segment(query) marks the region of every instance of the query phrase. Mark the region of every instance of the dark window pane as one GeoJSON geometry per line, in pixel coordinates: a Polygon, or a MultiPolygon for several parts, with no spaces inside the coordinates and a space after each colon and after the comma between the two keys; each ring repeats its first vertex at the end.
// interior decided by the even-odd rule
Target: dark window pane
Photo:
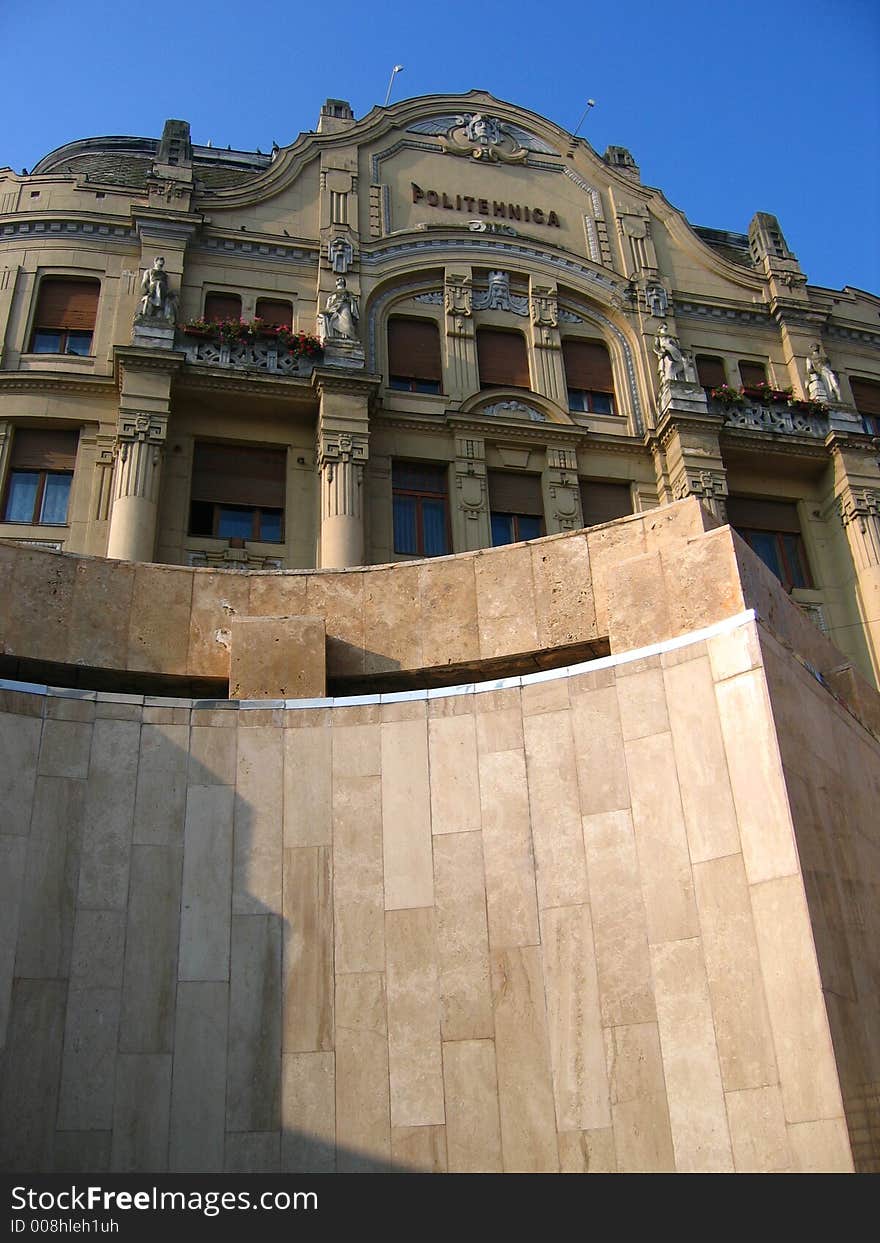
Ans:
{"type": "Polygon", "coordinates": [[[592,408],[593,412],[603,414],[613,414],[613,398],[611,394],[604,392],[592,392],[590,395],[592,408]]]}
{"type": "Polygon", "coordinates": [[[254,510],[223,506],[219,508],[217,532],[219,538],[235,538],[248,539],[252,538],[254,510]]]}
{"type": "Polygon", "coordinates": [[[209,537],[213,535],[213,522],[214,506],[209,502],[193,500],[191,504],[190,523],[190,534],[209,537]]]}
{"type": "Polygon", "coordinates": [[[517,537],[518,541],[535,539],[542,535],[542,519],[538,517],[530,515],[517,515],[517,537]]]}
{"type": "Polygon", "coordinates": [[[36,497],[39,485],[39,473],[15,471],[11,474],[5,514],[5,521],[10,522],[29,523],[33,522],[36,497]]]}
{"type": "Polygon", "coordinates": [[[57,331],[47,330],[37,330],[34,335],[32,345],[32,352],[39,353],[58,353],[62,352],[62,333],[57,331]]]}
{"type": "Polygon", "coordinates": [[[568,389],[568,407],[570,411],[579,412],[584,412],[588,410],[587,398],[585,390],[575,389],[568,389]]]}
{"type": "Polygon", "coordinates": [[[788,585],[799,588],[805,588],[810,586],[804,562],[803,547],[800,536],[786,533],[778,536],[782,549],[787,571],[786,578],[782,580],[788,585]]]}
{"type": "Polygon", "coordinates": [[[493,513],[491,516],[491,524],[492,546],[500,546],[514,542],[511,515],[497,514],[493,513]]]}
{"type": "Polygon", "coordinates": [[[416,528],[416,501],[413,497],[394,496],[393,511],[394,541],[394,551],[398,553],[418,555],[418,548],[416,528]]]}
{"type": "Polygon", "coordinates": [[[56,474],[46,474],[41,510],[40,522],[45,524],[62,525],[66,523],[67,517],[68,501],[72,477],[68,475],[56,474]]]}
{"type": "Polygon", "coordinates": [[[432,394],[439,394],[441,390],[439,381],[427,380],[416,380],[414,383],[415,386],[414,391],[421,393],[432,394]]]}
{"type": "Polygon", "coordinates": [[[444,501],[422,500],[422,511],[424,550],[425,556],[434,556],[447,554],[448,549],[446,535],[446,507],[444,501]]]}
{"type": "Polygon", "coordinates": [[[392,375],[390,378],[390,388],[401,391],[411,391],[411,382],[409,378],[392,375]]]}
{"type": "Polygon", "coordinates": [[[267,511],[263,510],[261,515],[260,528],[260,538],[265,542],[282,542],[282,511],[267,511]]]}
{"type": "Polygon", "coordinates": [[[91,350],[92,336],[92,332],[75,332],[71,331],[67,335],[66,353],[81,356],[88,356],[91,350]]]}
{"type": "Polygon", "coordinates": [[[777,540],[774,533],[755,531],[745,533],[747,541],[753,550],[767,566],[781,581],[784,577],[778,554],[777,540]]]}

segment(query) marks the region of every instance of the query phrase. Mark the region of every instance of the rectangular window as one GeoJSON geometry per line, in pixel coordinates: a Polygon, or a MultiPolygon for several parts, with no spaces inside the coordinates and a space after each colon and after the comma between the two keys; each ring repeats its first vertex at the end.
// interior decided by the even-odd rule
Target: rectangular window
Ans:
{"type": "Polygon", "coordinates": [[[611,361],[606,347],[603,342],[569,339],[563,339],[562,348],[568,394],[568,406],[570,411],[583,413],[614,414],[614,388],[611,361]]]}
{"type": "Polygon", "coordinates": [[[228,320],[241,320],[242,303],[240,296],[234,294],[214,293],[208,293],[205,297],[204,319],[209,322],[220,322],[228,320]]]}
{"type": "Polygon", "coordinates": [[[705,389],[719,388],[726,383],[726,373],[724,363],[720,357],[697,355],[695,360],[699,383],[705,389]]]}
{"type": "Polygon", "coordinates": [[[255,315],[268,327],[286,327],[291,328],[293,323],[293,312],[292,303],[288,301],[268,299],[257,299],[255,315]]]}
{"type": "Polygon", "coordinates": [[[497,546],[537,538],[544,534],[544,513],[540,477],[536,475],[520,475],[509,472],[489,471],[488,484],[491,519],[492,546],[497,546]]]}
{"type": "Polygon", "coordinates": [[[194,452],[190,512],[190,535],[241,541],[284,542],[284,500],[286,461],[286,449],[199,442],[194,452]]]}
{"type": "Polygon", "coordinates": [[[77,432],[18,428],[14,433],[11,461],[3,512],[4,522],[32,525],[66,525],[68,506],[77,446],[77,432]]]}
{"type": "Polygon", "coordinates": [[[867,434],[880,437],[880,383],[866,379],[851,377],[850,382],[855,406],[862,419],[864,429],[867,434]]]}
{"type": "Polygon", "coordinates": [[[98,280],[46,277],[41,282],[31,341],[31,352],[86,356],[90,355],[96,318],[100,286],[98,280]]]}
{"type": "Polygon", "coordinates": [[[612,521],[622,517],[631,515],[633,511],[631,489],[629,483],[613,483],[582,479],[580,483],[580,489],[584,526],[588,527],[612,521]]]}
{"type": "Polygon", "coordinates": [[[795,502],[728,497],[727,514],[731,525],[790,592],[794,588],[811,588],[813,583],[803,541],[795,502]]]}
{"type": "Polygon", "coordinates": [[[432,321],[394,318],[388,324],[389,386],[396,390],[440,394],[442,377],[438,326],[432,321]]]}
{"type": "Polygon", "coordinates": [[[764,364],[743,360],[739,360],[738,367],[742,386],[746,388],[753,388],[758,386],[767,382],[766,368],[764,364]]]}
{"type": "Polygon", "coordinates": [[[477,329],[476,336],[480,383],[482,389],[497,387],[530,389],[530,377],[525,339],[520,333],[499,331],[492,329],[477,329]]]}
{"type": "Polygon", "coordinates": [[[419,557],[445,555],[450,551],[451,543],[449,532],[447,466],[407,462],[394,462],[392,469],[394,552],[419,557]]]}

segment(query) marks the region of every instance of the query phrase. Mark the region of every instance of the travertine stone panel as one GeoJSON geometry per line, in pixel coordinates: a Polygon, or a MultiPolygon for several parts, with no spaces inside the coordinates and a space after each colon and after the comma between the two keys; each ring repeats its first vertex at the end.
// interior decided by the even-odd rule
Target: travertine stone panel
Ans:
{"type": "Polygon", "coordinates": [[[437,955],[433,908],[389,911],[386,915],[387,993],[391,1124],[396,1127],[421,1126],[444,1123],[439,991],[436,966],[437,955]]]}
{"type": "Polygon", "coordinates": [[[446,1135],[444,1126],[416,1126],[412,1127],[391,1127],[392,1160],[395,1168],[404,1172],[439,1173],[447,1173],[446,1135]]]}
{"type": "Polygon", "coordinates": [[[736,853],[739,849],[739,836],[709,660],[702,658],[666,668],[663,674],[668,702],[674,750],[691,859],[694,863],[736,853]]]}
{"type": "Polygon", "coordinates": [[[428,721],[430,774],[431,778],[431,813],[432,831],[434,835],[480,830],[481,824],[475,717],[469,714],[459,716],[435,717],[428,721]]]}
{"type": "Polygon", "coordinates": [[[53,1133],[57,1107],[67,989],[63,980],[32,980],[18,979],[14,985],[6,1046],[0,1069],[0,1166],[5,1171],[50,1169],[53,1133]]]}
{"type": "Polygon", "coordinates": [[[237,915],[232,917],[230,971],[229,1032],[226,1110],[227,1131],[276,1131],[280,1125],[281,1011],[281,921],[277,915],[237,915]]]}
{"type": "Polygon", "coordinates": [[[422,661],[426,667],[477,660],[480,654],[477,621],[476,591],[473,558],[460,559],[427,560],[420,568],[420,596],[422,661]]]}
{"type": "Polygon", "coordinates": [[[620,1172],[667,1172],[675,1169],[675,1162],[658,1028],[656,1023],[641,1023],[606,1029],[606,1053],[609,1075],[616,1157],[620,1172]]]}
{"type": "Polygon", "coordinates": [[[478,622],[480,639],[480,656],[485,659],[509,653],[530,652],[541,646],[538,637],[530,552],[526,546],[507,549],[502,555],[489,551],[477,553],[474,558],[478,622]]]}
{"type": "Polygon", "coordinates": [[[609,1092],[600,1011],[593,935],[588,905],[542,910],[541,925],[548,1025],[557,1126],[560,1131],[583,1131],[600,1130],[611,1126],[609,1092]]]}
{"type": "Polygon", "coordinates": [[[617,1162],[613,1130],[609,1128],[603,1130],[559,1132],[558,1141],[560,1164],[560,1173],[584,1174],[593,1173],[617,1173],[617,1162]]]}
{"type": "Polygon", "coordinates": [[[643,554],[646,546],[643,520],[631,520],[622,523],[604,524],[587,532],[587,541],[595,603],[597,631],[601,635],[608,635],[608,579],[620,562],[643,554]]]}
{"type": "Polygon", "coordinates": [[[579,905],[587,901],[588,896],[576,766],[570,716],[566,711],[524,717],[524,728],[532,835],[536,860],[536,877],[539,908],[579,905]]]}
{"type": "Polygon", "coordinates": [[[128,668],[134,670],[160,669],[169,674],[184,674],[188,672],[187,666],[193,581],[193,572],[182,568],[166,568],[154,565],[136,565],[128,639],[128,668]]]}
{"type": "Polygon", "coordinates": [[[109,989],[121,988],[123,981],[126,921],[126,913],[121,911],[96,911],[81,908],[77,910],[69,974],[73,987],[109,989]]]}
{"type": "Polygon", "coordinates": [[[742,856],[737,854],[696,865],[694,871],[696,897],[723,1084],[726,1090],[754,1088],[776,1083],[778,1078],[747,884],[742,856]]]}
{"type": "Polygon", "coordinates": [[[373,724],[339,724],[339,718],[334,712],[334,723],[331,733],[334,788],[338,777],[357,777],[379,775],[381,771],[381,741],[380,730],[373,724]]]}
{"type": "Polygon", "coordinates": [[[202,713],[194,714],[194,724],[191,731],[189,771],[188,780],[191,786],[229,785],[235,785],[236,774],[237,740],[236,713],[228,712],[229,722],[221,727],[197,724],[202,718],[202,713]]]}
{"type": "Polygon", "coordinates": [[[422,665],[420,586],[422,567],[416,564],[367,571],[364,575],[365,660],[364,671],[368,674],[375,674],[399,668],[416,668],[422,665]]]}
{"type": "Polygon", "coordinates": [[[129,864],[138,758],[140,724],[136,722],[101,720],[95,721],[83,824],[83,838],[78,897],[78,905],[86,907],[124,910],[128,896],[129,864]]]}
{"type": "Polygon", "coordinates": [[[85,786],[83,782],[59,778],[37,778],[32,823],[23,883],[16,956],[18,974],[24,978],[60,978],[68,975],[74,926],[79,867],[85,786]]]}
{"type": "Polygon", "coordinates": [[[337,975],[336,994],[336,1088],[337,1168],[339,1172],[367,1172],[391,1160],[388,1041],[384,976],[377,973],[362,973],[353,975],[337,975]]]}
{"type": "Polygon", "coordinates": [[[748,879],[751,885],[775,877],[791,875],[798,871],[797,854],[781,764],[763,671],[754,670],[716,684],[716,692],[721,725],[748,879]]]}
{"type": "MultiPolygon", "coordinates": [[[[66,647],[67,658],[70,662],[105,668],[125,668],[127,663],[128,636],[135,572],[134,564],[116,561],[109,562],[95,558],[76,562],[66,647]]],[[[61,658],[62,647],[56,659],[61,658]]]]}
{"type": "Polygon", "coordinates": [[[625,743],[632,798],[632,814],[647,921],[649,942],[656,943],[691,938],[699,933],[688,848],[672,746],[671,736],[667,732],[625,743]]]}
{"type": "Polygon", "coordinates": [[[224,1169],[227,1173],[245,1173],[276,1174],[280,1172],[280,1134],[277,1130],[268,1132],[227,1132],[225,1144],[225,1154],[224,1169]]]}
{"type": "Polygon", "coordinates": [[[478,751],[479,756],[510,750],[522,750],[524,746],[523,725],[518,692],[511,692],[518,699],[515,707],[503,707],[496,710],[485,710],[493,696],[486,694],[476,696],[476,720],[478,751]]]}
{"type": "Polygon", "coordinates": [[[283,814],[282,732],[275,727],[239,728],[238,749],[238,771],[234,812],[234,842],[233,914],[258,914],[268,911],[277,912],[281,910],[283,814]]]}
{"type": "Polygon", "coordinates": [[[446,834],[434,840],[435,908],[442,1033],[444,1040],[473,1040],[494,1035],[489,966],[486,897],[481,837],[478,833],[446,834]]]}
{"type": "Polygon", "coordinates": [[[229,695],[234,699],[297,698],[320,697],[326,693],[325,631],[323,617],[243,617],[230,620],[231,646],[229,657],[229,695]]]}
{"type": "Polygon", "coordinates": [[[167,723],[159,724],[147,723],[142,726],[133,835],[133,843],[148,845],[182,845],[186,797],[186,780],[189,744],[189,726],[182,724],[167,723]]]}
{"type": "Polygon", "coordinates": [[[597,591],[597,611],[604,602],[605,629],[600,632],[608,635],[612,652],[617,653],[645,646],[657,636],[667,637],[676,633],[676,621],[674,603],[670,598],[660,553],[656,551],[609,567],[604,582],[604,601],[597,591]]]}
{"type": "Polygon", "coordinates": [[[744,625],[733,631],[711,637],[707,642],[707,647],[714,681],[721,681],[760,666],[762,662],[756,622],[744,625]]]}
{"type": "Polygon", "coordinates": [[[499,1173],[503,1170],[495,1047],[492,1040],[446,1042],[443,1046],[447,1150],[450,1173],[499,1173]]]}
{"type": "Polygon", "coordinates": [[[780,1091],[778,1085],[726,1092],[726,1105],[736,1173],[776,1173],[791,1172],[792,1160],[780,1091]]]}
{"type": "Polygon", "coordinates": [[[539,941],[536,888],[530,829],[525,763],[523,752],[511,750],[480,755],[480,780],[483,832],[483,847],[487,900],[487,911],[490,947],[495,950],[527,945],[537,945],[539,941]]]}
{"type": "MultiPolygon", "coordinates": [[[[361,573],[330,573],[326,574],[311,574],[306,577],[306,604],[301,606],[302,611],[325,619],[327,664],[336,676],[364,674],[365,670],[365,650],[371,647],[365,627],[365,575],[361,573]]],[[[292,606],[285,605],[285,611],[291,614],[295,612],[292,606]]],[[[289,580],[285,575],[285,587],[289,580]]]]}
{"type": "MultiPolygon", "coordinates": [[[[47,776],[85,779],[88,775],[93,726],[89,723],[57,720],[48,720],[43,723],[43,732],[39,758],[39,773],[47,776]]],[[[32,743],[33,730],[40,722],[27,720],[22,722],[24,736],[7,758],[10,770],[15,766],[21,766],[18,783],[25,779],[29,768],[29,756],[32,743]]],[[[9,790],[10,797],[28,794],[33,784],[33,774],[28,789],[9,790]]]]}
{"type": "Polygon", "coordinates": [[[229,645],[232,622],[237,618],[251,614],[249,600],[251,585],[247,577],[225,573],[221,574],[205,570],[195,570],[192,575],[193,585],[187,667],[203,676],[228,677],[230,672],[230,654],[229,645]]]}
{"type": "Polygon", "coordinates": [[[793,1165],[794,1173],[853,1173],[853,1165],[846,1123],[842,1116],[828,1119],[788,1125],[788,1134],[794,1160],[793,1165]]]}
{"type": "Polygon", "coordinates": [[[656,667],[641,661],[623,665],[617,671],[617,693],[623,738],[628,741],[666,732],[670,729],[666,700],[666,691],[659,662],[655,656],[656,667]]]}
{"type": "Polygon", "coordinates": [[[25,837],[0,836],[0,1050],[4,1045],[10,1006],[23,883],[29,843],[25,837]]]}
{"type": "Polygon", "coordinates": [[[553,1095],[540,950],[537,946],[522,947],[492,953],[492,981],[495,1012],[496,1050],[504,1171],[517,1173],[558,1172],[558,1158],[553,1095]]]}
{"type": "Polygon", "coordinates": [[[331,754],[331,729],[308,729],[286,730],[283,741],[284,759],[284,847],[330,846],[332,842],[331,754]]]}
{"type": "Polygon", "coordinates": [[[252,616],[283,615],[294,616],[312,613],[322,613],[323,609],[309,609],[306,603],[307,583],[316,579],[326,583],[326,576],[297,573],[266,572],[248,575],[249,591],[247,614],[252,616]]]}
{"type": "Polygon", "coordinates": [[[230,911],[232,878],[232,820],[234,791],[228,787],[218,786],[193,786],[188,790],[183,867],[179,960],[179,979],[184,980],[229,980],[230,911]]]}
{"type": "Polygon", "coordinates": [[[120,1037],[120,1051],[127,1053],[172,1053],[174,1039],[174,1010],[177,981],[183,851],[181,847],[135,846],[132,851],[120,1037]]]}
{"type": "Polygon", "coordinates": [[[308,1053],[284,1054],[282,1061],[282,1109],[281,1170],[286,1173],[333,1173],[336,1167],[335,1140],[335,1058],[334,1052],[313,1052],[308,1053]]]}
{"type": "MultiPolygon", "coordinates": [[[[28,832],[38,758],[41,754],[41,720],[3,712],[0,716],[0,804],[3,808],[3,833],[26,836],[28,832]]],[[[85,725],[85,747],[84,762],[81,748],[74,754],[67,749],[57,731],[59,723],[52,722],[54,737],[47,737],[42,748],[46,767],[41,764],[40,771],[49,772],[60,767],[76,767],[71,776],[85,777],[87,771],[90,728],[85,725]]]]}
{"type": "Polygon", "coordinates": [[[726,1172],[734,1170],[723,1096],[711,1010],[700,941],[696,938],[651,946],[651,954],[663,1061],[676,1163],[678,1172],[726,1172]]]}
{"type": "Polygon", "coordinates": [[[787,1122],[804,1122],[839,1117],[843,1115],[839,1084],[803,888],[800,878],[794,875],[752,886],[751,894],[759,956],[765,989],[787,1122]]]}
{"type": "Polygon", "coordinates": [[[170,1055],[132,1054],[119,1056],[116,1074],[111,1163],[112,1171],[122,1173],[138,1171],[164,1172],[167,1168],[172,1059],[170,1055]]]}
{"type": "Polygon", "coordinates": [[[66,1015],[60,1096],[57,1124],[60,1130],[81,1129],[112,1129],[120,997],[120,989],[73,988],[69,991],[66,1015]]]}
{"type": "Polygon", "coordinates": [[[591,905],[598,973],[600,1003],[603,1026],[647,1022],[656,1018],[648,943],[646,915],[641,889],[632,820],[628,810],[584,816],[583,821],[584,842],[591,893],[591,905]]]}
{"type": "Polygon", "coordinates": [[[8,627],[14,642],[5,650],[37,660],[58,660],[58,653],[66,651],[67,631],[71,610],[76,559],[27,547],[16,550],[11,585],[7,577],[5,590],[8,627]],[[15,644],[15,639],[28,636],[24,650],[15,644]]]}
{"type": "Polygon", "coordinates": [[[592,639],[598,635],[589,555],[586,535],[577,535],[530,545],[529,549],[532,565],[538,640],[539,647],[554,647],[592,639]]]}
{"type": "Polygon", "coordinates": [[[283,902],[284,936],[283,970],[284,977],[283,1050],[287,1052],[330,1050],[333,1046],[333,932],[331,850],[325,846],[284,850],[283,902]]]}
{"type": "Polygon", "coordinates": [[[335,969],[337,973],[356,971],[385,971],[384,902],[382,847],[382,816],[380,779],[376,776],[348,776],[338,769],[336,741],[334,737],[333,850],[333,888],[335,931],[335,969]]]}
{"type": "Polygon", "coordinates": [[[381,725],[382,800],[384,877],[385,909],[390,910],[431,906],[434,902],[427,733],[427,721],[423,720],[386,722],[381,725]]]}
{"type": "Polygon", "coordinates": [[[572,695],[572,722],[575,744],[581,807],[584,815],[629,809],[630,795],[616,689],[613,683],[572,695]]]}
{"type": "Polygon", "coordinates": [[[226,1071],[229,996],[228,985],[218,982],[180,982],[177,993],[175,1040],[171,1109],[169,1169],[174,1172],[222,1172],[224,1157],[226,1071]]]}
{"type": "Polygon", "coordinates": [[[566,710],[570,707],[568,678],[556,678],[525,684],[521,689],[522,715],[527,716],[566,710]]]}

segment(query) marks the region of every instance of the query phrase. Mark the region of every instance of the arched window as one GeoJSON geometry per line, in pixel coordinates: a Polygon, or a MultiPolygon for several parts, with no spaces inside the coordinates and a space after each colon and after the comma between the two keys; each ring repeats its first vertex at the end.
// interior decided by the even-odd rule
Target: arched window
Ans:
{"type": "Polygon", "coordinates": [[[389,385],[392,389],[415,392],[440,394],[442,387],[442,377],[439,332],[436,322],[420,319],[392,318],[388,324],[389,385]]]}
{"type": "Polygon", "coordinates": [[[204,319],[209,322],[219,322],[227,320],[241,320],[242,301],[240,295],[213,292],[206,294],[205,301],[204,319]]]}
{"type": "Polygon", "coordinates": [[[614,386],[610,356],[604,342],[572,339],[564,339],[562,343],[563,357],[568,393],[568,406],[570,411],[603,414],[615,414],[614,386]]]}
{"type": "Polygon", "coordinates": [[[91,352],[101,282],[93,279],[77,278],[45,277],[41,282],[31,341],[31,351],[35,353],[69,354],[87,357],[91,352]]]}
{"type": "Polygon", "coordinates": [[[477,351],[481,388],[508,387],[529,389],[531,386],[525,338],[519,332],[508,332],[481,327],[476,333],[477,351]]]}

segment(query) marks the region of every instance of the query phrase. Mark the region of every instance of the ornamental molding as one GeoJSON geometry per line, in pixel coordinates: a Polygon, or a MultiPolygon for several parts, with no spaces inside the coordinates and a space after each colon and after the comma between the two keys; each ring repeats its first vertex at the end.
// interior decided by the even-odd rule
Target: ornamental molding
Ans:
{"type": "Polygon", "coordinates": [[[336,465],[363,465],[368,459],[369,436],[367,432],[334,431],[319,429],[317,439],[317,462],[319,469],[336,465]]]}
{"type": "MultiPolygon", "coordinates": [[[[373,373],[377,371],[377,330],[382,308],[391,300],[414,300],[427,302],[429,297],[432,303],[436,293],[439,300],[437,304],[442,304],[442,293],[432,286],[430,282],[423,278],[394,285],[386,289],[376,297],[372,299],[368,305],[367,326],[367,363],[373,373]],[[413,294],[418,289],[419,295],[413,294]]],[[[362,263],[367,261],[362,254],[362,263]]]]}
{"type": "Polygon", "coordinates": [[[869,520],[876,521],[880,520],[880,489],[867,487],[849,487],[837,497],[838,510],[844,527],[857,520],[864,522],[869,520]]]}
{"type": "Polygon", "coordinates": [[[837,337],[842,339],[880,347],[880,334],[866,329],[856,328],[828,323],[823,330],[830,336],[837,337]]]}
{"type": "Polygon", "coordinates": [[[569,441],[577,448],[586,446],[589,439],[585,429],[548,422],[534,423],[526,421],[512,421],[492,420],[488,423],[480,418],[480,410],[469,414],[450,414],[447,419],[447,427],[457,436],[470,435],[484,439],[497,444],[500,434],[505,441],[524,440],[546,449],[548,438],[558,441],[562,439],[569,441]]]}
{"type": "Polygon", "coordinates": [[[117,434],[121,453],[124,459],[127,444],[141,443],[155,445],[161,445],[167,437],[168,416],[145,412],[120,412],[118,420],[117,434]]]}
{"type": "Polygon", "coordinates": [[[65,237],[100,240],[104,243],[110,242],[130,244],[139,244],[140,240],[138,230],[129,226],[103,224],[80,217],[63,217],[59,219],[18,220],[0,225],[0,237],[54,238],[65,237]]]}
{"type": "Polygon", "coordinates": [[[261,375],[254,372],[238,372],[231,369],[215,369],[204,366],[185,368],[177,383],[189,390],[195,389],[206,391],[279,397],[282,393],[287,400],[299,398],[311,404],[315,401],[310,380],[305,377],[261,375]]]}
{"type": "Polygon", "coordinates": [[[201,237],[193,249],[197,250],[232,254],[250,259],[278,260],[317,268],[321,249],[317,243],[311,249],[306,249],[301,246],[284,245],[277,242],[269,243],[246,239],[212,235],[201,237]]]}
{"type": "Polygon", "coordinates": [[[81,378],[49,372],[0,372],[0,391],[27,392],[45,391],[74,393],[85,396],[114,397],[116,390],[116,381],[111,377],[102,380],[91,376],[81,378]]]}
{"type": "Polygon", "coordinates": [[[370,397],[375,394],[384,379],[380,374],[357,372],[346,373],[341,370],[329,370],[323,367],[316,367],[312,374],[311,383],[313,388],[320,393],[324,391],[342,392],[351,395],[359,395],[370,397]]]}
{"type": "Polygon", "coordinates": [[[774,321],[766,304],[761,305],[767,309],[754,310],[675,299],[673,303],[673,314],[677,317],[710,319],[769,327],[773,326],[774,321]]]}
{"type": "Polygon", "coordinates": [[[510,289],[510,274],[502,270],[491,270],[488,275],[488,288],[474,292],[472,296],[472,305],[475,310],[500,310],[520,316],[529,316],[529,300],[527,296],[513,294],[510,289]]]}
{"type": "Polygon", "coordinates": [[[583,313],[584,322],[593,322],[604,327],[618,342],[623,357],[634,423],[637,430],[641,435],[645,432],[643,413],[638,391],[633,354],[626,336],[610,319],[594,307],[581,304],[578,309],[583,313]]]}
{"type": "Polygon", "coordinates": [[[534,422],[549,422],[547,414],[528,403],[517,400],[506,400],[481,407],[479,411],[483,416],[509,418],[526,418],[534,422]]]}
{"type": "Polygon", "coordinates": [[[722,411],[723,422],[726,427],[743,428],[775,434],[806,436],[820,438],[824,441],[829,432],[829,415],[815,415],[796,411],[786,406],[761,406],[731,406],[722,411]]]}
{"type": "Polygon", "coordinates": [[[453,154],[471,155],[476,159],[520,163],[528,152],[559,157],[559,153],[543,139],[514,123],[479,112],[462,114],[448,113],[414,122],[407,127],[407,132],[425,134],[444,138],[447,144],[456,146],[453,154]],[[515,151],[524,151],[524,156],[518,156],[512,161],[506,153],[511,145],[515,151]],[[489,153],[498,149],[499,155],[489,153]]]}
{"type": "Polygon", "coordinates": [[[817,440],[801,436],[769,437],[750,428],[739,428],[724,424],[722,430],[726,442],[728,438],[736,441],[737,445],[765,456],[770,450],[774,456],[779,455],[814,460],[827,460],[828,452],[824,443],[817,440]]]}

